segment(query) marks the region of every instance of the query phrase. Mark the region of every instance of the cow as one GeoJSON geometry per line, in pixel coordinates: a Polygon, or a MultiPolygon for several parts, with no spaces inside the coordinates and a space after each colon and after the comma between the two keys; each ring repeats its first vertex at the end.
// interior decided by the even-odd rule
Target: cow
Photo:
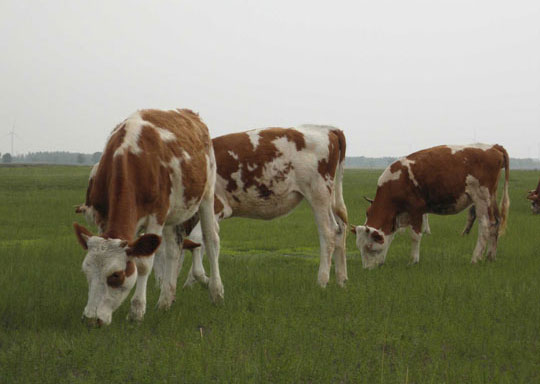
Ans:
{"type": "Polygon", "coordinates": [[[531,200],[531,207],[533,214],[539,214],[540,212],[540,180],[535,190],[532,190],[528,192],[527,199],[531,200]]]}
{"type": "Polygon", "coordinates": [[[508,191],[509,169],[509,159],[507,151],[499,145],[475,144],[467,146],[451,146],[443,145],[419,151],[393,162],[379,177],[375,199],[366,212],[366,221],[364,225],[351,227],[352,232],[356,234],[356,243],[361,253],[363,267],[370,269],[385,262],[387,252],[397,230],[406,227],[411,227],[412,246],[411,257],[413,263],[419,263],[419,248],[423,230],[427,223],[426,214],[430,213],[442,215],[455,214],[469,207],[468,221],[463,234],[468,234],[476,218],[479,219],[478,240],[472,256],[472,264],[482,259],[487,245],[487,255],[489,260],[495,260],[498,236],[504,232],[506,226],[510,201],[508,191]],[[503,166],[505,170],[505,180],[500,210],[497,205],[496,196],[499,177],[503,166]]]}
{"type": "Polygon", "coordinates": [[[202,227],[205,246],[208,250],[211,272],[209,286],[212,299],[218,302],[223,299],[224,291],[218,266],[219,248],[218,224],[213,213],[214,189],[216,173],[215,156],[207,128],[196,113],[186,109],[168,111],[147,109],[134,113],[116,127],[109,136],[102,158],[91,171],[85,202],[75,210],[85,214],[88,221],[96,224],[99,233],[95,235],[81,225],[74,223],[75,234],[80,244],[87,252],[82,267],[89,284],[88,301],[82,316],[92,325],[110,324],[113,313],[127,297],[131,289],[136,285],[128,318],[134,320],[142,320],[146,309],[146,288],[148,278],[153,266],[155,252],[162,264],[161,291],[157,306],[167,310],[174,301],[180,253],[177,227],[198,213],[202,227]]]}
{"type": "MultiPolygon", "coordinates": [[[[216,137],[213,141],[217,165],[217,176],[215,192],[215,213],[218,220],[235,217],[269,220],[288,214],[304,199],[310,204],[317,224],[320,246],[320,262],[318,274],[318,284],[324,288],[329,280],[332,255],[335,259],[337,283],[343,286],[347,280],[346,254],[347,210],[343,199],[342,184],[346,146],[345,136],[341,130],[331,126],[303,125],[294,128],[274,128],[258,129],[216,137]]],[[[202,248],[194,249],[193,263],[185,286],[189,286],[198,281],[206,284],[207,280],[202,263],[202,248]]],[[[200,232],[196,227],[190,238],[196,242],[200,242],[200,232]]]]}

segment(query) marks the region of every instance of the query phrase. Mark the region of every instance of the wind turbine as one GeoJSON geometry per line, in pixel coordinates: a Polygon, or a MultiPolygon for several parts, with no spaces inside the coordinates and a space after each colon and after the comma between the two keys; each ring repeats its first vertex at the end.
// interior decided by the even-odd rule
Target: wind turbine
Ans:
{"type": "Polygon", "coordinates": [[[14,138],[16,137],[21,140],[22,140],[19,135],[15,133],[15,123],[14,121],[12,128],[12,130],[5,136],[11,136],[11,155],[14,156],[15,156],[14,149],[14,138]]]}

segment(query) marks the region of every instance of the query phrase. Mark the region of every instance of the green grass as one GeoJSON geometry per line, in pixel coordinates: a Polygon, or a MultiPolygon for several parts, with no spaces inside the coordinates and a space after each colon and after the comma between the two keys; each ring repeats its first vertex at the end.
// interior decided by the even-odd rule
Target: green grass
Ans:
{"type": "MultiPolygon", "coordinates": [[[[89,167],[52,167],[0,168],[0,383],[214,382],[475,383],[540,383],[540,265],[538,233],[540,218],[532,216],[524,193],[536,185],[539,173],[513,171],[511,177],[511,210],[507,234],[500,239],[497,262],[470,265],[477,229],[468,237],[459,236],[466,220],[465,214],[444,217],[430,216],[432,235],[423,238],[420,265],[408,266],[410,247],[408,235],[398,236],[392,245],[385,266],[371,271],[364,271],[352,235],[348,241],[349,281],[346,290],[336,286],[334,276],[326,290],[317,287],[318,239],[310,208],[304,203],[290,216],[269,222],[235,219],[223,222],[220,235],[222,240],[221,268],[226,300],[223,306],[211,305],[207,290],[199,287],[189,290],[178,289],[176,302],[168,313],[154,308],[159,294],[152,277],[148,289],[148,311],[141,325],[124,321],[130,303],[126,301],[114,315],[111,327],[89,330],[79,321],[87,298],[87,284],[80,265],[85,254],[77,243],[71,225],[73,221],[85,222],[74,214],[73,205],[83,202],[89,167]]],[[[363,224],[366,205],[362,195],[373,196],[379,171],[347,170],[345,177],[345,196],[351,223],[363,224]]],[[[188,269],[184,267],[178,286],[182,285],[188,269]]]]}

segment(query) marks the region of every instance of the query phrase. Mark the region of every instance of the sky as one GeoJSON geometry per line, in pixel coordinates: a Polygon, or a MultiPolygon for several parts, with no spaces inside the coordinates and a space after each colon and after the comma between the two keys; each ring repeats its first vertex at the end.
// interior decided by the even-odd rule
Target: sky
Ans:
{"type": "Polygon", "coordinates": [[[347,156],[400,156],[438,144],[497,143],[504,145],[512,157],[540,157],[540,0],[397,0],[317,1],[313,0],[209,1],[58,1],[0,0],[0,153],[10,152],[9,131],[15,126],[15,153],[58,150],[89,153],[101,151],[113,127],[136,110],[146,108],[190,108],[199,113],[213,136],[270,126],[290,127],[304,123],[329,124],[343,129],[347,137],[347,156]]]}

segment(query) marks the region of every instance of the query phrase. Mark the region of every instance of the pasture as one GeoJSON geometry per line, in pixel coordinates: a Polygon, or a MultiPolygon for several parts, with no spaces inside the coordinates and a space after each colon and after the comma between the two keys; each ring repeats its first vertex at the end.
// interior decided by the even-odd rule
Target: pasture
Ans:
{"type": "MultiPolygon", "coordinates": [[[[429,215],[432,234],[423,238],[419,265],[409,265],[410,242],[407,234],[398,235],[390,248],[386,264],[377,270],[364,271],[352,234],[347,241],[349,281],[345,290],[338,287],[333,274],[326,290],[317,287],[318,239],[311,211],[305,202],[289,216],[269,222],[233,219],[221,223],[221,269],[226,298],[222,306],[212,306],[207,290],[199,286],[192,289],[181,289],[191,262],[188,254],[179,281],[176,302],[168,313],[155,309],[159,293],[152,276],[148,288],[148,306],[145,320],[139,324],[127,322],[128,302],[115,312],[111,327],[88,329],[79,321],[87,299],[87,283],[80,266],[85,253],[75,239],[71,222],[87,223],[74,213],[74,205],[84,201],[89,167],[40,167],[0,168],[0,383],[214,382],[367,383],[527,383],[540,381],[540,217],[531,214],[525,191],[535,188],[539,172],[512,171],[510,182],[511,207],[507,234],[500,239],[497,262],[470,266],[477,224],[468,237],[461,237],[467,214],[444,217],[429,215]]],[[[344,179],[344,193],[351,223],[363,224],[366,205],[362,195],[373,196],[380,171],[347,170],[344,179]]]]}

